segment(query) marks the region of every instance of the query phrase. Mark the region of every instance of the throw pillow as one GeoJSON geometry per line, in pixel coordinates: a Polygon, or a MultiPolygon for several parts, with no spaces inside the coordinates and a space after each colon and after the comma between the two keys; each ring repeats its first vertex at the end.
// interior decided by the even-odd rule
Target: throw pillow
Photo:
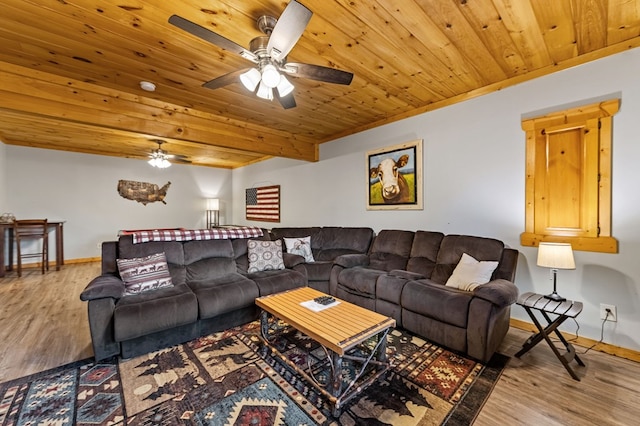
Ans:
{"type": "Polygon", "coordinates": [[[279,270],[285,268],[283,260],[282,247],[282,242],[279,240],[275,241],[249,240],[247,243],[249,264],[248,273],[270,270],[279,270]]]}
{"type": "Polygon", "coordinates": [[[446,286],[457,288],[462,290],[471,291],[480,285],[487,283],[490,279],[499,262],[495,261],[479,261],[464,252],[461,259],[446,283],[446,286]]]}
{"type": "Polygon", "coordinates": [[[172,280],[169,271],[165,253],[163,252],[144,257],[127,259],[117,259],[117,264],[120,275],[124,283],[125,287],[124,295],[133,295],[152,290],[173,286],[172,280]]]}
{"type": "Polygon", "coordinates": [[[311,236],[299,238],[284,238],[285,245],[288,253],[299,255],[304,257],[306,262],[314,262],[313,254],[311,248],[311,236]]]}

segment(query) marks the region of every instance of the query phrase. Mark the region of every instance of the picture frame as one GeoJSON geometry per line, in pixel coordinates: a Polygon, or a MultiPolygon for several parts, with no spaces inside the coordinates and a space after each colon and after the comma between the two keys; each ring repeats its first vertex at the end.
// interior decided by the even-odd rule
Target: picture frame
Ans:
{"type": "Polygon", "coordinates": [[[423,210],[422,139],[416,140],[366,152],[367,181],[366,190],[367,210],[423,210]]]}
{"type": "Polygon", "coordinates": [[[280,185],[269,185],[271,186],[254,187],[245,189],[245,208],[246,212],[245,217],[247,220],[267,222],[280,222],[280,204],[281,194],[280,185]]]}

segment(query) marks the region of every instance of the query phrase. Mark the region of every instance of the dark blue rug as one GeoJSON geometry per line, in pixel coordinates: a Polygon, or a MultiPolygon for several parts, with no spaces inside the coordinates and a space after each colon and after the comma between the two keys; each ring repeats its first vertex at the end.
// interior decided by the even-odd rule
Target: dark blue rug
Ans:
{"type": "MultiPolygon", "coordinates": [[[[388,337],[388,352],[394,366],[383,378],[344,406],[339,418],[332,417],[330,407],[323,395],[264,347],[258,336],[260,326],[256,322],[133,359],[97,363],[85,360],[23,378],[0,384],[0,426],[52,425],[312,425],[316,424],[339,425],[468,425],[472,423],[492,390],[509,358],[497,353],[486,366],[440,347],[404,331],[394,330],[388,337]]],[[[324,351],[314,342],[290,328],[277,343],[278,349],[299,366],[309,366],[320,383],[328,376],[324,351]]],[[[349,383],[355,367],[344,361],[342,378],[349,383]]]]}

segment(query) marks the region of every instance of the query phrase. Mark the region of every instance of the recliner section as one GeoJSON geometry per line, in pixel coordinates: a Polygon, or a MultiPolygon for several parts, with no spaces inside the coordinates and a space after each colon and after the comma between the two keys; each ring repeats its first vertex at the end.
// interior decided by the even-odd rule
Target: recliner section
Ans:
{"type": "MultiPolygon", "coordinates": [[[[248,273],[247,239],[194,241],[180,242],[173,241],[133,244],[132,236],[121,236],[118,241],[106,242],[102,244],[102,274],[91,281],[81,295],[81,299],[88,302],[89,321],[95,358],[100,360],[117,355],[127,358],[191,340],[201,335],[250,322],[258,317],[258,310],[255,305],[255,297],[307,285],[306,278],[300,272],[289,269],[248,273]],[[165,253],[174,286],[123,297],[124,285],[118,274],[116,259],[143,257],[160,252],[165,253]]],[[[263,238],[270,239],[266,229],[263,238]]]]}
{"type": "Polygon", "coordinates": [[[469,355],[484,362],[489,360],[502,341],[509,327],[510,307],[517,300],[518,290],[513,283],[517,262],[518,250],[505,248],[503,242],[489,238],[460,235],[445,235],[438,232],[384,230],[377,235],[367,256],[359,255],[341,256],[336,259],[331,274],[330,290],[338,297],[395,318],[397,325],[437,343],[469,355]],[[445,285],[464,253],[480,261],[499,261],[498,266],[489,282],[478,287],[472,291],[465,291],[445,285]]]}
{"type": "Polygon", "coordinates": [[[308,286],[326,293],[331,293],[329,286],[331,272],[335,258],[344,255],[358,254],[366,255],[374,237],[374,232],[371,228],[361,227],[306,227],[288,228],[271,228],[271,239],[298,238],[310,237],[311,249],[315,262],[305,262],[302,256],[285,253],[285,265],[306,275],[308,286]]]}

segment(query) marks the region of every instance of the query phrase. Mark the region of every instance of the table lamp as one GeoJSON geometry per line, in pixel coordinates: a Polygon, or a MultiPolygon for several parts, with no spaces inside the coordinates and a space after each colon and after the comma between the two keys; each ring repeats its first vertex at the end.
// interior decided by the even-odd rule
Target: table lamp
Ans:
{"type": "Polygon", "coordinates": [[[219,226],[219,208],[220,206],[219,199],[215,198],[207,199],[207,228],[210,228],[219,226]]]}
{"type": "Polygon", "coordinates": [[[551,268],[553,276],[553,292],[543,297],[559,302],[567,300],[556,292],[557,275],[557,269],[575,269],[575,265],[572,248],[570,243],[539,242],[538,250],[537,265],[543,267],[551,268]]]}

